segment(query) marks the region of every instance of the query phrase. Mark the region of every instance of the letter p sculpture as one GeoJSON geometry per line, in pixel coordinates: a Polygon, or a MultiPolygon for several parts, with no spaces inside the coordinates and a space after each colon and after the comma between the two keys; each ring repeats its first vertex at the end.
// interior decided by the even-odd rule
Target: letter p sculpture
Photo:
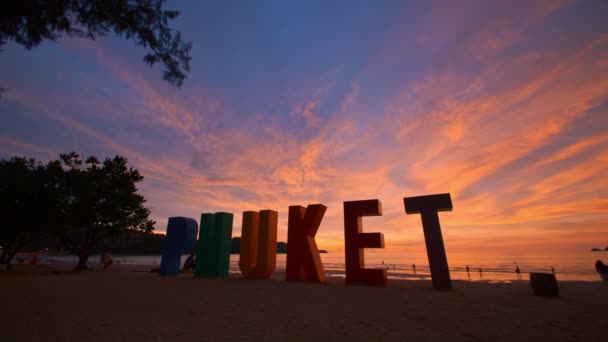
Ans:
{"type": "Polygon", "coordinates": [[[182,254],[189,253],[195,247],[198,228],[197,223],[194,219],[182,217],[170,217],[168,221],[165,244],[161,260],[160,275],[175,275],[179,273],[179,268],[182,254]]]}

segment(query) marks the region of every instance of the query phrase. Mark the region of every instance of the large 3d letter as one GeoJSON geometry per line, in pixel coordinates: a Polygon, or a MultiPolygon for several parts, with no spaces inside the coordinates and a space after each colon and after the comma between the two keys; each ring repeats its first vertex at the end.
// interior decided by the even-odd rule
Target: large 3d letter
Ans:
{"type": "Polygon", "coordinates": [[[269,278],[276,266],[277,238],[277,228],[278,212],[270,210],[263,210],[259,213],[254,211],[247,211],[243,213],[242,233],[240,243],[240,256],[239,265],[241,272],[245,278],[250,279],[260,278],[262,279],[269,278]]]}
{"type": "Polygon", "coordinates": [[[385,269],[368,269],[364,268],[364,248],[384,248],[384,239],[382,233],[362,233],[362,216],[382,216],[382,204],[378,199],[373,200],[351,201],[344,202],[344,218],[345,240],[346,283],[363,283],[373,285],[386,285],[387,278],[385,269]]]}
{"type": "Polygon", "coordinates": [[[160,275],[174,275],[179,273],[179,267],[182,254],[191,252],[196,244],[197,227],[197,223],[194,219],[182,217],[169,217],[166,233],[166,238],[162,255],[160,269],[160,275]]]}
{"type": "Polygon", "coordinates": [[[422,222],[433,287],[434,289],[443,290],[451,289],[452,285],[443,241],[442,237],[438,211],[450,211],[453,209],[450,193],[404,198],[405,214],[416,214],[420,213],[422,222]]]}
{"type": "Polygon", "coordinates": [[[229,213],[220,212],[213,214],[202,214],[201,217],[199,239],[197,247],[197,254],[194,277],[228,277],[230,257],[233,214],[229,213]]]}
{"type": "Polygon", "coordinates": [[[286,280],[291,281],[301,281],[322,282],[326,282],[326,276],[315,240],[315,236],[317,232],[327,207],[321,204],[314,204],[305,208],[301,206],[289,206],[288,231],[288,243],[286,267],[286,280]]]}

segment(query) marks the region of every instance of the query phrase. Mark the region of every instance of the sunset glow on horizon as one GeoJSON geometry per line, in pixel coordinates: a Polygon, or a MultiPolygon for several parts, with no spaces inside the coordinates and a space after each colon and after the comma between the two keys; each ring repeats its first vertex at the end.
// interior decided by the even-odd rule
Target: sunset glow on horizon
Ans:
{"type": "Polygon", "coordinates": [[[425,252],[420,215],[405,215],[402,198],[450,192],[454,211],[439,213],[447,253],[497,251],[520,252],[554,252],[608,247],[608,1],[582,1],[328,2],[241,1],[215,4],[169,1],[167,6],[183,12],[173,24],[193,45],[190,75],[180,90],[161,80],[161,70],[142,64],[143,49],[131,42],[112,37],[97,40],[65,39],[29,51],[9,42],[0,53],[0,87],[9,89],[0,96],[0,157],[25,156],[47,161],[70,151],[101,157],[122,155],[146,177],[138,188],[147,199],[158,233],[165,230],[169,216],[184,216],[200,220],[200,213],[234,212],[233,236],[240,236],[243,211],[270,209],[279,211],[279,241],[287,241],[287,214],[289,205],[325,204],[328,208],[316,237],[318,248],[338,252],[344,251],[343,201],[380,199],[384,216],[363,218],[365,232],[384,232],[387,254],[409,251],[425,252]]]}

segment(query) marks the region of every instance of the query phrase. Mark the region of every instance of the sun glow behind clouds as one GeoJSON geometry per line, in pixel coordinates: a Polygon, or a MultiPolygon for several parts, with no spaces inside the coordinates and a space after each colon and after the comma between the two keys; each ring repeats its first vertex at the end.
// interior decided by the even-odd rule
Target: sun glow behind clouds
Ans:
{"type": "Polygon", "coordinates": [[[394,8],[383,2],[361,6],[347,2],[338,8],[273,6],[265,11],[243,7],[227,8],[185,3],[179,27],[195,44],[192,72],[184,88],[178,91],[159,80],[158,72],[141,65],[141,50],[117,39],[66,40],[27,52],[9,44],[0,56],[6,89],[0,102],[2,120],[0,152],[4,158],[16,154],[48,159],[70,150],[99,155],[123,154],[147,177],[140,187],[162,232],[169,216],[199,217],[201,212],[227,211],[235,213],[234,235],[239,235],[243,210],[273,209],[279,211],[279,240],[286,240],[287,206],[322,203],[329,207],[316,238],[320,249],[343,251],[343,201],[377,198],[383,202],[384,216],[364,219],[365,230],[385,233],[386,254],[425,250],[419,216],[404,213],[403,197],[450,192],[455,210],[440,214],[448,254],[490,250],[516,251],[574,249],[608,245],[605,228],[608,221],[608,62],[608,26],[600,13],[606,13],[606,2],[541,2],[501,5],[482,1],[463,3],[452,9],[443,2],[394,8]]]}

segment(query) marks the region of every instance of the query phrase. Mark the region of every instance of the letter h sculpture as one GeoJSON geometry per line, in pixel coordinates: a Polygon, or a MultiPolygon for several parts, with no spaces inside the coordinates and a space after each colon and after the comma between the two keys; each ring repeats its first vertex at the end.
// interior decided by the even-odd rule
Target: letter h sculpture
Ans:
{"type": "Polygon", "coordinates": [[[233,220],[233,213],[220,212],[215,214],[207,213],[201,215],[199,238],[197,249],[194,276],[210,278],[228,276],[231,247],[231,240],[233,220]]]}

